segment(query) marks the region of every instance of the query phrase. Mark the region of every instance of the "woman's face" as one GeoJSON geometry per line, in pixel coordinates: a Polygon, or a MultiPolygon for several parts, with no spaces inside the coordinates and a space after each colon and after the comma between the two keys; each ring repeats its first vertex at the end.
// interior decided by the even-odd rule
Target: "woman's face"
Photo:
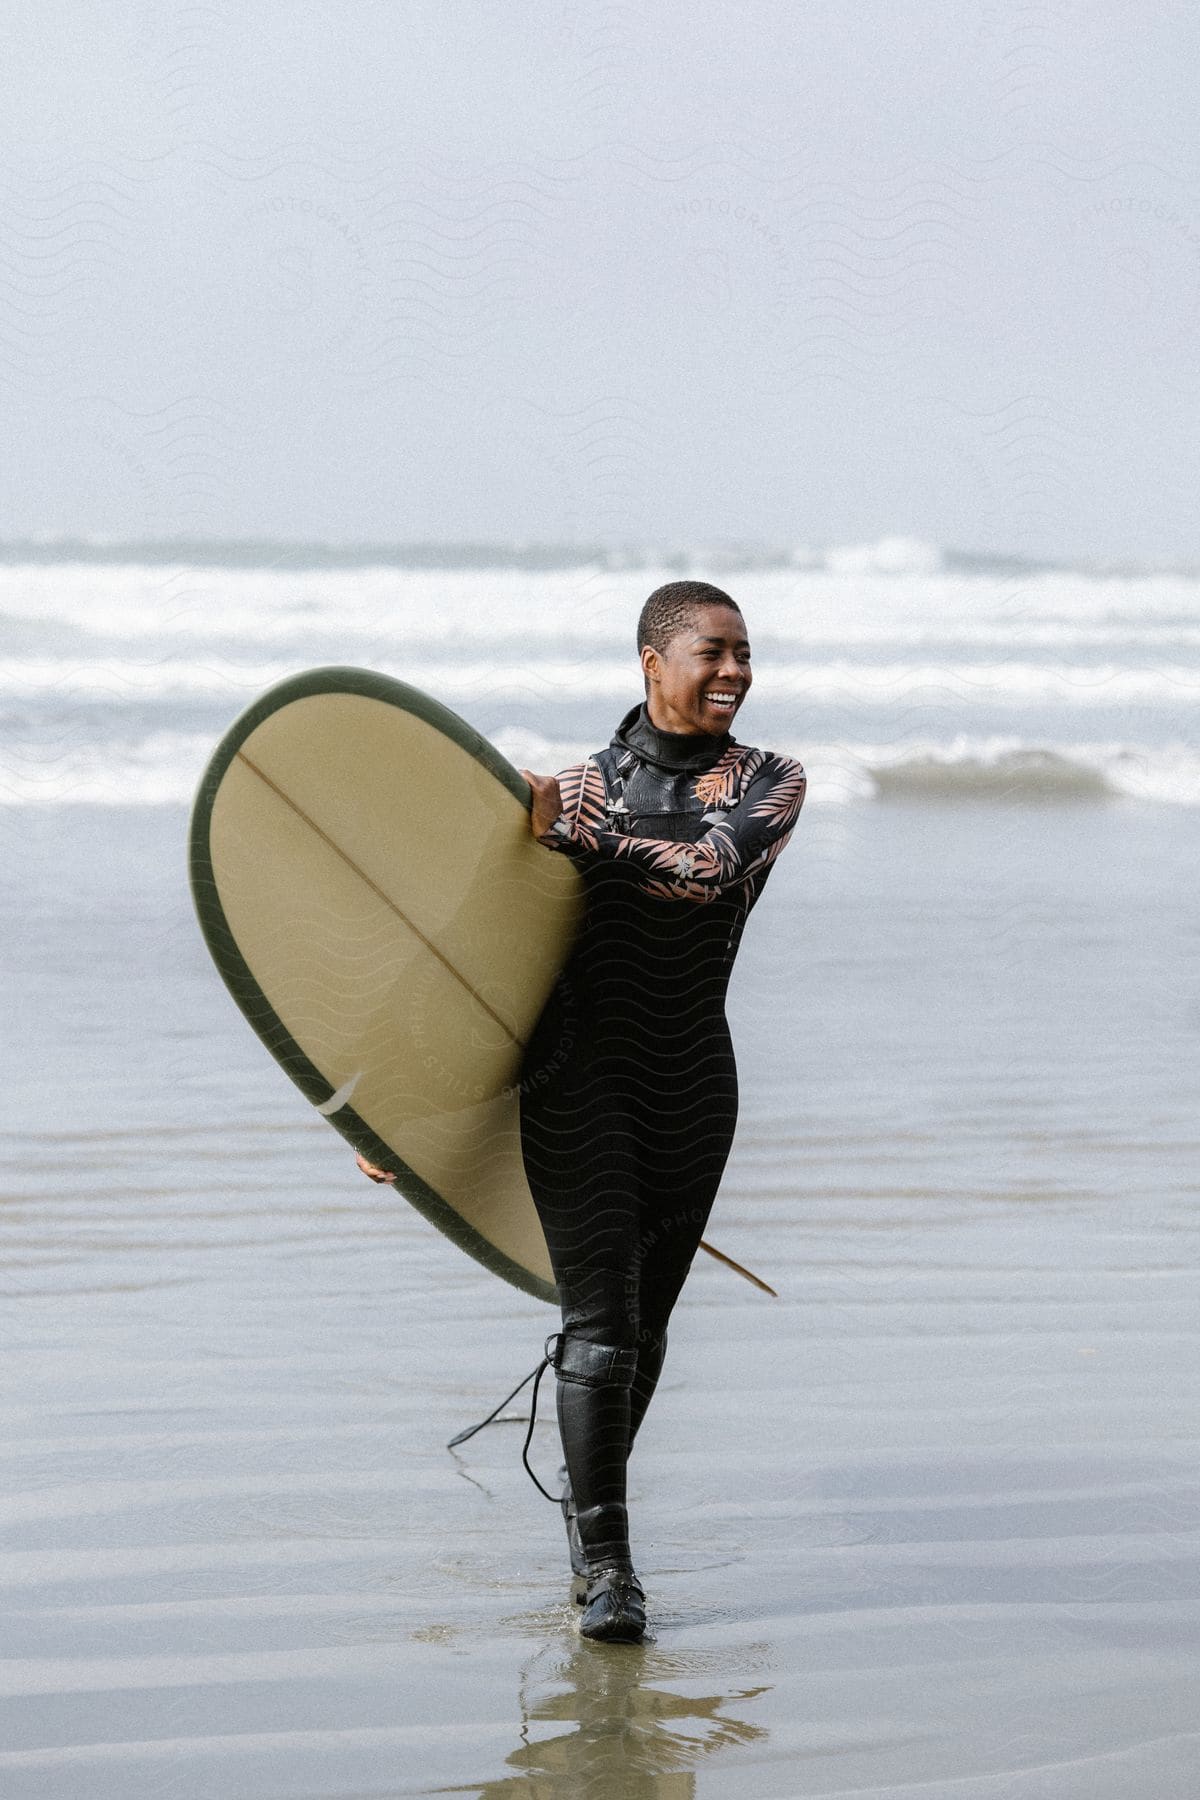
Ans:
{"type": "Polygon", "coordinates": [[[688,624],[671,639],[664,654],[647,647],[642,650],[642,665],[650,681],[647,705],[652,723],[661,730],[692,734],[705,733],[718,737],[728,730],[751,684],[750,646],[741,614],[723,605],[715,604],[697,608],[688,624]]]}

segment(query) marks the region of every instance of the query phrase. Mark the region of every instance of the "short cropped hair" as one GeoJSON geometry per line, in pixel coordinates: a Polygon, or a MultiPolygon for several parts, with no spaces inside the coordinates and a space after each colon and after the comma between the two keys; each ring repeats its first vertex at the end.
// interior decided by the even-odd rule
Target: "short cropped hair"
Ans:
{"type": "Polygon", "coordinates": [[[663,656],[673,638],[691,625],[699,608],[711,605],[722,605],[741,615],[741,609],[727,593],[706,582],[690,580],[680,580],[663,585],[650,594],[642,608],[637,625],[637,646],[639,654],[647,644],[663,656]]]}

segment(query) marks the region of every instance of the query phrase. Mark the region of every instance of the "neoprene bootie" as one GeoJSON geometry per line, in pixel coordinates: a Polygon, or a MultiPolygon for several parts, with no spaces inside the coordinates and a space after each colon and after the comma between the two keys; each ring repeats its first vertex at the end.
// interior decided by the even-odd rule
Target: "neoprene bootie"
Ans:
{"type": "Polygon", "coordinates": [[[589,1578],[580,1625],[580,1635],[600,1642],[639,1642],[644,1637],[646,1622],[644,1590],[632,1568],[601,1571],[589,1578]]]}
{"type": "Polygon", "coordinates": [[[578,1531],[577,1511],[568,1471],[565,1463],[558,1469],[561,1492],[560,1503],[566,1530],[570,1563],[573,1578],[572,1587],[572,1599],[578,1604],[584,1604],[588,1569],[586,1553],[578,1531]]]}
{"type": "MultiPolygon", "coordinates": [[[[633,1570],[629,1545],[625,1479],[630,1423],[630,1388],[637,1360],[637,1349],[591,1342],[566,1331],[559,1333],[552,1362],[557,1376],[557,1408],[577,1531],[586,1561],[588,1583],[580,1629],[583,1635],[605,1640],[639,1638],[644,1630],[644,1610],[638,1626],[638,1607],[644,1596],[633,1570]]],[[[564,1493],[564,1516],[570,1519],[564,1493]]]]}
{"type": "MultiPolygon", "coordinates": [[[[665,1330],[660,1339],[638,1346],[634,1375],[630,1388],[630,1422],[627,1456],[630,1451],[657,1384],[664,1360],[667,1340],[665,1330]]],[[[588,1570],[586,1554],[579,1534],[576,1503],[565,1463],[559,1469],[561,1496],[560,1502],[565,1524],[572,1577],[572,1599],[579,1605],[586,1605],[586,1578],[588,1570]]]]}

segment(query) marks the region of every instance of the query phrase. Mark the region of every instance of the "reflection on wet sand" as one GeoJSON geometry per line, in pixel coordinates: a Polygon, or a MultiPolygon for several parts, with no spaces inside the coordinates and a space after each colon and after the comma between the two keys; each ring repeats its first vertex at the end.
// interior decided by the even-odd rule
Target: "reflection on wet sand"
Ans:
{"type": "MultiPolygon", "coordinates": [[[[470,1789],[448,1788],[438,1792],[474,1792],[481,1799],[578,1800],[692,1800],[695,1790],[694,1768],[702,1760],[726,1749],[763,1742],[769,1734],[764,1727],[723,1712],[770,1691],[770,1684],[744,1687],[723,1693],[686,1695],[665,1684],[678,1680],[697,1684],[713,1673],[709,1657],[658,1653],[653,1644],[602,1647],[579,1643],[547,1670],[537,1656],[521,1671],[521,1743],[505,1758],[515,1773],[470,1789]],[[564,1727],[548,1736],[543,1728],[555,1725],[564,1727]]],[[[761,1657],[764,1647],[755,1646],[749,1656],[761,1657]]]]}

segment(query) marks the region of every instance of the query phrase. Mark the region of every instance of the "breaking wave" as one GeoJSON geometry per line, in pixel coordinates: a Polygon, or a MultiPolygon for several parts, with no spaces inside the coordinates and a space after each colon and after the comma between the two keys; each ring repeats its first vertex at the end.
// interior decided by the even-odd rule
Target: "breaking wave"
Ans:
{"type": "MultiPolygon", "coordinates": [[[[1064,804],[1124,799],[1186,807],[1200,806],[1200,751],[1180,743],[1152,749],[1116,743],[1036,744],[1007,739],[931,741],[894,746],[875,743],[799,743],[773,735],[763,746],[800,758],[810,778],[806,807],[897,801],[944,803],[1064,804]]],[[[214,746],[213,733],[164,730],[131,741],[90,742],[82,732],[51,747],[32,738],[9,740],[0,766],[0,806],[57,805],[188,806],[214,746]]],[[[513,765],[551,774],[584,758],[597,744],[553,738],[515,727],[495,733],[495,744],[513,765]]]]}

